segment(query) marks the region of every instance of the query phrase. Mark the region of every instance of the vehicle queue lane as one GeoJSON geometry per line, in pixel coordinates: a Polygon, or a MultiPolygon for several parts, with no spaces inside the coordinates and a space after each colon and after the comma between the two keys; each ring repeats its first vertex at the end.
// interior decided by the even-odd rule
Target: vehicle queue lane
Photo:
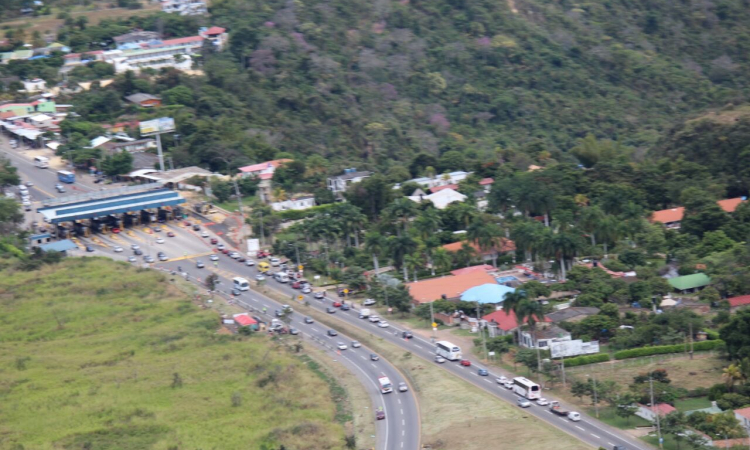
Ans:
{"type": "MultiPolygon", "coordinates": [[[[621,445],[630,450],[645,450],[653,448],[646,443],[632,439],[619,431],[583,413],[581,422],[573,422],[563,417],[556,416],[547,408],[533,404],[528,411],[538,418],[595,447],[611,448],[615,445],[621,445]]],[[[358,319],[358,309],[354,308],[348,313],[342,312],[332,315],[334,319],[341,320],[363,329],[407,350],[426,360],[434,363],[434,344],[414,334],[414,338],[407,340],[401,338],[401,332],[406,330],[399,327],[380,328],[366,320],[358,319]]],[[[468,358],[473,364],[467,368],[455,363],[446,363],[441,365],[448,371],[494,395],[516,405],[517,395],[497,384],[494,379],[502,375],[510,377],[514,375],[493,369],[487,377],[477,376],[477,369],[482,366],[475,358],[468,358]]],[[[270,278],[267,283],[268,287],[291,297],[300,294],[286,284],[277,283],[270,278]]],[[[311,296],[306,296],[314,307],[323,312],[335,299],[329,297],[323,301],[313,300],[311,296]]],[[[552,397],[546,397],[550,400],[560,400],[552,397]]]]}
{"type": "MultiPolygon", "coordinates": [[[[306,336],[306,340],[321,346],[332,354],[334,361],[339,361],[361,380],[373,402],[373,409],[369,412],[374,415],[377,408],[382,408],[385,414],[385,419],[376,423],[377,437],[377,448],[384,450],[418,450],[420,439],[420,417],[414,394],[411,389],[405,393],[398,392],[397,385],[406,381],[398,371],[388,362],[382,358],[377,361],[371,361],[370,356],[373,351],[363,346],[357,349],[351,348],[351,338],[341,334],[335,337],[328,336],[327,332],[330,328],[319,323],[305,324],[303,318],[304,310],[292,312],[290,325],[298,329],[306,336]],[[388,376],[394,387],[394,393],[381,395],[377,379],[381,376],[388,376]],[[346,350],[336,350],[337,342],[342,342],[350,347],[346,350]]],[[[272,315],[274,310],[281,309],[281,304],[255,291],[245,291],[231,301],[251,311],[252,315],[264,315],[264,309],[272,315]]],[[[193,265],[183,266],[184,274],[194,280],[203,280],[210,273],[216,273],[220,282],[218,290],[227,294],[232,285],[232,280],[224,275],[224,270],[217,271],[210,267],[199,269],[193,265]]],[[[176,272],[179,261],[168,261],[157,265],[157,267],[176,272]]]]}

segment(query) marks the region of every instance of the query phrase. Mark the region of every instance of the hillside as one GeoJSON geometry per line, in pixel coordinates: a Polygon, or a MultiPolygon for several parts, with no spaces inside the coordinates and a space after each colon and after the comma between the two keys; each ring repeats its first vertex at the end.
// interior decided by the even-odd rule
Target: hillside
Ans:
{"type": "Polygon", "coordinates": [[[217,336],[218,317],[213,311],[202,311],[154,271],[138,270],[102,259],[87,258],[70,260],[32,272],[3,272],[0,279],[0,398],[0,449],[151,449],[246,448],[274,450],[282,446],[298,449],[343,449],[343,427],[334,420],[335,408],[327,384],[282,349],[276,349],[263,337],[217,336]]]}

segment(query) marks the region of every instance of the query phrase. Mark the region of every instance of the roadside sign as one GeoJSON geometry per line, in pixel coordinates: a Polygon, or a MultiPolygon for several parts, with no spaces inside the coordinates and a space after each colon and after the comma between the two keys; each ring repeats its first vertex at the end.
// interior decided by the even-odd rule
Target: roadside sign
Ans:
{"type": "Polygon", "coordinates": [[[303,295],[299,295],[298,298],[298,300],[302,301],[304,298],[304,296],[303,295]]]}
{"type": "Polygon", "coordinates": [[[491,356],[495,356],[495,352],[493,351],[487,353],[489,354],[487,355],[491,356]]]}
{"type": "Polygon", "coordinates": [[[303,265],[299,265],[298,268],[298,270],[302,271],[304,268],[304,266],[303,265]]]}
{"type": "Polygon", "coordinates": [[[343,290],[344,294],[348,294],[349,293],[349,289],[345,289],[343,290]]]}
{"type": "Polygon", "coordinates": [[[392,308],[389,307],[388,310],[389,314],[390,313],[392,312],[392,308]]]}
{"type": "Polygon", "coordinates": [[[437,328],[438,324],[434,322],[433,321],[432,326],[433,328],[437,328]]]}
{"type": "MultiPolygon", "coordinates": [[[[433,327],[433,331],[437,331],[437,328],[435,327],[433,327]]],[[[434,338],[432,340],[434,343],[434,338]]]]}

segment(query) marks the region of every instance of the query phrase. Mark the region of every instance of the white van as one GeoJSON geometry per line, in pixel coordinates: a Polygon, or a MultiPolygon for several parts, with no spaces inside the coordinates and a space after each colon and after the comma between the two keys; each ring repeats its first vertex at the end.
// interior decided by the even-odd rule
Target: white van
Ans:
{"type": "Polygon", "coordinates": [[[269,259],[272,266],[276,267],[280,266],[281,262],[279,258],[274,257],[269,259]]]}
{"type": "Polygon", "coordinates": [[[241,291],[246,291],[250,289],[249,281],[245,279],[240,277],[235,277],[237,278],[233,278],[233,288],[237,289],[241,291]]]}
{"type": "Polygon", "coordinates": [[[289,277],[286,273],[282,272],[277,272],[274,274],[274,278],[277,282],[284,283],[288,283],[289,281],[289,277]]]}

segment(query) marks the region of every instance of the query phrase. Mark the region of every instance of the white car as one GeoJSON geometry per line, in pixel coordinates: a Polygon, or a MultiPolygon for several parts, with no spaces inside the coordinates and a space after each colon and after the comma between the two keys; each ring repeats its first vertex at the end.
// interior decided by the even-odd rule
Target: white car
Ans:
{"type": "Polygon", "coordinates": [[[251,259],[247,259],[245,262],[246,266],[253,266],[255,265],[255,261],[251,259]]]}
{"type": "Polygon", "coordinates": [[[345,350],[349,347],[347,345],[342,342],[338,342],[337,345],[337,349],[341,350],[345,350]]]}
{"type": "Polygon", "coordinates": [[[388,322],[384,320],[380,320],[377,325],[377,326],[381,328],[385,328],[389,327],[389,323],[388,322]]]}
{"type": "Polygon", "coordinates": [[[238,252],[234,251],[236,252],[231,252],[229,255],[231,258],[236,259],[240,258],[241,256],[238,252]]]}
{"type": "Polygon", "coordinates": [[[372,299],[373,298],[369,298],[365,300],[364,299],[363,306],[370,306],[376,304],[376,300],[372,299]]]}
{"type": "Polygon", "coordinates": [[[531,402],[525,398],[521,397],[518,397],[517,402],[518,406],[522,408],[526,408],[531,406],[531,402]]]}
{"type": "Polygon", "coordinates": [[[439,355],[436,355],[434,359],[436,363],[437,363],[441,364],[446,362],[446,359],[443,357],[439,355]]]}
{"type": "Polygon", "coordinates": [[[379,322],[381,319],[377,316],[375,315],[373,315],[369,317],[368,320],[373,323],[379,322]]]}
{"type": "Polygon", "coordinates": [[[545,406],[549,405],[549,401],[545,398],[540,398],[535,402],[540,406],[545,406]]]}
{"type": "Polygon", "coordinates": [[[131,248],[132,250],[136,250],[140,249],[140,246],[137,244],[131,244],[131,248]]]}
{"type": "Polygon", "coordinates": [[[514,388],[514,383],[511,381],[509,381],[504,384],[504,386],[505,388],[511,390],[514,388]]]}
{"type": "Polygon", "coordinates": [[[499,384],[503,385],[509,381],[506,376],[501,376],[497,378],[496,377],[496,382],[499,384]]]}
{"type": "Polygon", "coordinates": [[[166,241],[162,238],[160,237],[156,239],[156,243],[159,244],[164,244],[165,242],[166,241]]]}
{"type": "Polygon", "coordinates": [[[201,237],[206,238],[210,237],[209,236],[208,232],[207,231],[203,231],[201,234],[201,237]]]}
{"type": "Polygon", "coordinates": [[[572,411],[568,413],[568,419],[574,422],[576,422],[581,421],[581,417],[580,413],[572,411]]]}
{"type": "Polygon", "coordinates": [[[274,257],[270,259],[270,264],[275,267],[281,266],[280,265],[280,259],[274,257]]]}
{"type": "Polygon", "coordinates": [[[401,392],[407,392],[408,390],[408,385],[404,382],[400,382],[398,386],[398,391],[401,392]]]}
{"type": "Polygon", "coordinates": [[[115,246],[113,249],[114,252],[118,253],[123,252],[123,248],[120,246],[115,246]]]}
{"type": "Polygon", "coordinates": [[[351,343],[351,347],[354,348],[360,348],[361,346],[361,344],[357,341],[352,341],[351,343]]]}

